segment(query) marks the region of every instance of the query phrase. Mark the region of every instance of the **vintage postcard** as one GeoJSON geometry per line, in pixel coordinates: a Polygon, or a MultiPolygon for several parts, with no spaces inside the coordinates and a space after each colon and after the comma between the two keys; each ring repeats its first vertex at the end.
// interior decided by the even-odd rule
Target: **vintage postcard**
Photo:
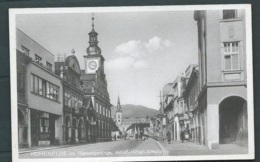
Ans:
{"type": "Polygon", "coordinates": [[[11,100],[12,122],[12,157],[14,162],[41,161],[120,161],[200,160],[254,159],[255,155],[254,142],[254,121],[252,51],[251,5],[241,5],[148,6],[138,7],[91,7],[63,8],[33,8],[9,9],[10,31],[11,100]]]}

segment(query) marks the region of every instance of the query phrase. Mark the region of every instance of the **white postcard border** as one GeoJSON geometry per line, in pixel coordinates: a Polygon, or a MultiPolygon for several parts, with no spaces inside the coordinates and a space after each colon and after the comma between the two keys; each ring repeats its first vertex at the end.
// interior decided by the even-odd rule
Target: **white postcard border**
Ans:
{"type": "Polygon", "coordinates": [[[82,162],[87,160],[96,161],[142,161],[179,160],[218,160],[241,159],[255,159],[254,132],[254,111],[253,88],[253,82],[252,39],[251,4],[232,4],[224,5],[189,5],[167,6],[153,6],[131,7],[83,7],[61,8],[26,8],[14,9],[16,8],[9,9],[9,23],[10,45],[10,74],[11,94],[11,98],[12,142],[12,158],[14,162],[18,161],[25,162],[32,162],[36,161],[43,162],[54,162],[61,161],[66,162],[77,161],[82,162]],[[16,24],[15,19],[17,14],[29,14],[72,13],[91,13],[114,12],[147,12],[170,11],[177,11],[200,10],[218,10],[221,9],[246,9],[246,37],[247,47],[246,51],[247,71],[247,92],[248,116],[248,154],[240,155],[203,155],[189,156],[191,155],[183,156],[158,156],[136,157],[108,157],[74,158],[62,158],[30,159],[19,159],[18,142],[18,133],[17,126],[18,128],[17,105],[17,82],[16,55],[16,24]]]}

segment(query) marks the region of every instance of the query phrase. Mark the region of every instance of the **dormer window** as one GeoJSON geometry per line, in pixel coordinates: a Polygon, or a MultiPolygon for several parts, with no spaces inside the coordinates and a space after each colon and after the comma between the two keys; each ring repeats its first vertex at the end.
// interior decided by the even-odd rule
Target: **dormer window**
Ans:
{"type": "Polygon", "coordinates": [[[223,19],[233,19],[238,17],[238,15],[237,10],[223,10],[223,19]]]}
{"type": "Polygon", "coordinates": [[[46,65],[48,69],[48,70],[52,70],[52,64],[47,61],[46,60],[46,65]]]}
{"type": "Polygon", "coordinates": [[[24,51],[25,55],[28,56],[29,56],[30,50],[27,48],[23,46],[21,46],[22,51],[24,51]]]}
{"type": "Polygon", "coordinates": [[[36,54],[35,55],[35,59],[36,63],[41,63],[42,59],[41,57],[36,54]]]}

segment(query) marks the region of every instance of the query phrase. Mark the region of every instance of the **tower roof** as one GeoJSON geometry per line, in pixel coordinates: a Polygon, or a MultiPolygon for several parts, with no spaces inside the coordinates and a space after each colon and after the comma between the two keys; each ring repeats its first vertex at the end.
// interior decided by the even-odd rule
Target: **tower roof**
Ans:
{"type": "Polygon", "coordinates": [[[98,42],[97,37],[98,33],[95,31],[94,26],[94,17],[90,18],[92,19],[92,29],[90,33],[89,34],[89,46],[86,51],[88,55],[101,55],[101,50],[99,46],[98,48],[98,42]]]}
{"type": "Polygon", "coordinates": [[[89,32],[89,36],[90,34],[94,34],[98,35],[98,34],[94,29],[94,17],[90,18],[92,19],[92,29],[90,33],[89,32]]]}

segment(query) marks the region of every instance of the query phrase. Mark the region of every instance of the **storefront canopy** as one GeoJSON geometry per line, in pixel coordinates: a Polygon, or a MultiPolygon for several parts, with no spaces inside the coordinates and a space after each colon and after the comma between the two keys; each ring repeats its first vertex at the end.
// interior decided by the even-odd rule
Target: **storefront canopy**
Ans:
{"type": "Polygon", "coordinates": [[[137,128],[140,127],[138,128],[150,127],[150,123],[133,123],[132,125],[128,127],[126,131],[130,130],[131,129],[135,129],[136,126],[137,128]]]}

